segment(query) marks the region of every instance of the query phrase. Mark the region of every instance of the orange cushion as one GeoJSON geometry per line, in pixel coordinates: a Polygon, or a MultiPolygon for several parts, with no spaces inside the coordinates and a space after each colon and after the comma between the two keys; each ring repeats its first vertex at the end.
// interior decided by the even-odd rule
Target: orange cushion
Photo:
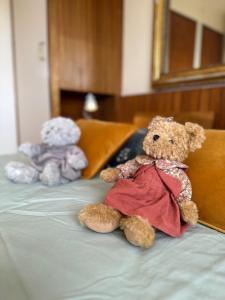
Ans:
{"type": "Polygon", "coordinates": [[[189,174],[193,189],[193,199],[197,204],[199,209],[200,223],[202,223],[220,231],[225,232],[225,130],[206,130],[206,140],[201,149],[191,154],[186,162],[189,167],[188,176],[189,174]]]}
{"type": "Polygon", "coordinates": [[[106,163],[113,155],[126,141],[137,129],[134,125],[128,124],[108,122],[90,119],[81,119],[75,122],[80,128],[82,133],[79,145],[86,155],[88,160],[89,165],[83,172],[83,177],[87,179],[92,178],[106,163]]]}

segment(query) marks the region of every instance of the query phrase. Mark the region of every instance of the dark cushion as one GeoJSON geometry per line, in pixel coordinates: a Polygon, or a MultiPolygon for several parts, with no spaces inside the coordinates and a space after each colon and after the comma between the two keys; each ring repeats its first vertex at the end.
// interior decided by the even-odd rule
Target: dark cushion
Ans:
{"type": "Polygon", "coordinates": [[[122,164],[138,155],[143,154],[144,154],[144,152],[142,148],[143,146],[143,141],[145,136],[147,132],[147,128],[143,128],[136,131],[127,141],[116,153],[110,160],[106,165],[106,167],[115,167],[120,164],[122,164]]]}

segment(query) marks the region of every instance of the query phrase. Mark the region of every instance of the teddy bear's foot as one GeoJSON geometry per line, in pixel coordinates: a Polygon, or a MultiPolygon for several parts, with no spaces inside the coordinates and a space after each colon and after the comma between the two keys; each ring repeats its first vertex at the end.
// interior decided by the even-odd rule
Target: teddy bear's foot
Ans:
{"type": "Polygon", "coordinates": [[[88,205],[81,210],[79,214],[79,217],[80,223],[86,226],[90,229],[97,232],[102,233],[106,233],[114,231],[115,229],[119,227],[121,216],[121,214],[117,211],[101,203],[97,203],[99,204],[92,204],[88,205]]]}
{"type": "Polygon", "coordinates": [[[58,166],[56,162],[52,161],[46,164],[43,171],[40,175],[40,179],[42,183],[48,186],[55,186],[61,184],[61,180],[60,171],[58,166]]]}
{"type": "Polygon", "coordinates": [[[188,200],[190,201],[184,201],[180,203],[179,202],[179,207],[180,207],[182,219],[187,223],[191,225],[195,225],[198,221],[198,210],[196,204],[192,201],[188,200]]]}
{"type": "Polygon", "coordinates": [[[134,245],[140,247],[147,248],[151,247],[154,241],[155,237],[155,232],[152,226],[145,220],[140,217],[132,216],[133,217],[123,218],[120,223],[120,228],[123,230],[126,237],[129,242],[134,245]]]}
{"type": "Polygon", "coordinates": [[[12,161],[6,165],[5,170],[7,178],[16,183],[28,183],[26,184],[37,182],[39,179],[39,175],[38,171],[34,168],[21,162],[12,161]]]}

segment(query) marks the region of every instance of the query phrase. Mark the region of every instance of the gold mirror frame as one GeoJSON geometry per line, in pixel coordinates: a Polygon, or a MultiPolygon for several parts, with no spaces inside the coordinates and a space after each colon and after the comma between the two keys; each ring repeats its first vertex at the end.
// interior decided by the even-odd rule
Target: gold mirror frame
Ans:
{"type": "Polygon", "coordinates": [[[212,67],[196,69],[189,70],[187,71],[177,72],[173,74],[163,74],[162,72],[164,64],[166,57],[165,53],[166,49],[166,45],[167,31],[165,25],[167,21],[169,14],[169,4],[170,0],[155,0],[154,5],[154,25],[153,48],[152,79],[152,84],[154,88],[173,87],[177,87],[190,85],[207,84],[220,84],[225,83],[225,65],[223,65],[212,67]]]}

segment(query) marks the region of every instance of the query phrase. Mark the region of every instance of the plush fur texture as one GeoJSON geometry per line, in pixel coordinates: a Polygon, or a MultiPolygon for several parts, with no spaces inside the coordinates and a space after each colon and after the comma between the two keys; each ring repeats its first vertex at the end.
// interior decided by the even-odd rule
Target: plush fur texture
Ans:
{"type": "Polygon", "coordinates": [[[145,220],[140,217],[136,216],[131,216],[133,217],[123,218],[121,219],[120,226],[121,230],[123,230],[126,237],[129,242],[134,245],[139,247],[148,248],[152,246],[154,242],[155,236],[155,231],[153,227],[145,220]]]}
{"type": "Polygon", "coordinates": [[[23,153],[29,160],[29,164],[18,162],[10,162],[5,168],[7,178],[16,183],[31,183],[41,181],[44,185],[53,186],[69,182],[75,180],[81,176],[81,170],[87,166],[87,160],[84,153],[79,147],[75,145],[79,140],[81,132],[78,126],[70,119],[62,117],[56,117],[44,123],[42,128],[41,135],[43,143],[39,144],[34,144],[28,143],[22,144],[19,148],[19,152],[23,153]]]}
{"type": "Polygon", "coordinates": [[[75,144],[79,141],[81,133],[80,129],[71,119],[62,117],[58,117],[50,120],[44,123],[41,132],[42,142],[51,146],[62,146],[75,144]]]}
{"type": "MultiPolygon", "coordinates": [[[[143,143],[143,148],[148,157],[179,162],[183,162],[188,156],[190,152],[200,148],[205,139],[205,133],[203,128],[197,124],[189,123],[182,125],[174,121],[173,118],[165,118],[158,116],[156,116],[149,125],[147,134],[143,143]]],[[[98,232],[109,232],[117,228],[119,220],[120,218],[120,227],[124,232],[125,236],[130,243],[134,245],[146,248],[152,246],[155,236],[154,228],[144,219],[139,216],[123,217],[115,210],[103,204],[95,204],[85,207],[80,213],[80,221],[89,228],[98,232]]],[[[179,206],[183,220],[191,225],[196,224],[198,220],[198,211],[195,203],[189,200],[184,200],[179,205],[179,206]]],[[[106,182],[116,182],[122,175],[119,169],[115,169],[109,168],[101,172],[100,177],[106,182]]]]}
{"type": "Polygon", "coordinates": [[[98,232],[105,233],[111,232],[118,228],[120,225],[121,214],[113,209],[101,203],[97,203],[99,204],[92,204],[88,205],[81,210],[79,215],[79,219],[81,224],[85,225],[94,231],[98,232]]]}
{"type": "Polygon", "coordinates": [[[120,170],[115,168],[109,168],[105,170],[103,170],[100,174],[100,178],[104,181],[108,183],[114,182],[119,178],[120,170]]]}
{"type": "Polygon", "coordinates": [[[205,138],[204,129],[200,125],[188,122],[184,125],[174,122],[172,118],[155,117],[148,127],[148,132],[144,140],[143,147],[146,153],[146,154],[158,159],[166,159],[173,160],[181,162],[187,158],[190,151],[194,151],[199,148],[200,148],[205,138]],[[154,136],[159,136],[158,140],[153,139],[154,136]]]}
{"type": "Polygon", "coordinates": [[[181,212],[182,218],[183,220],[191,225],[195,225],[197,223],[198,219],[198,210],[196,204],[192,201],[184,201],[179,204],[181,212]]]}

